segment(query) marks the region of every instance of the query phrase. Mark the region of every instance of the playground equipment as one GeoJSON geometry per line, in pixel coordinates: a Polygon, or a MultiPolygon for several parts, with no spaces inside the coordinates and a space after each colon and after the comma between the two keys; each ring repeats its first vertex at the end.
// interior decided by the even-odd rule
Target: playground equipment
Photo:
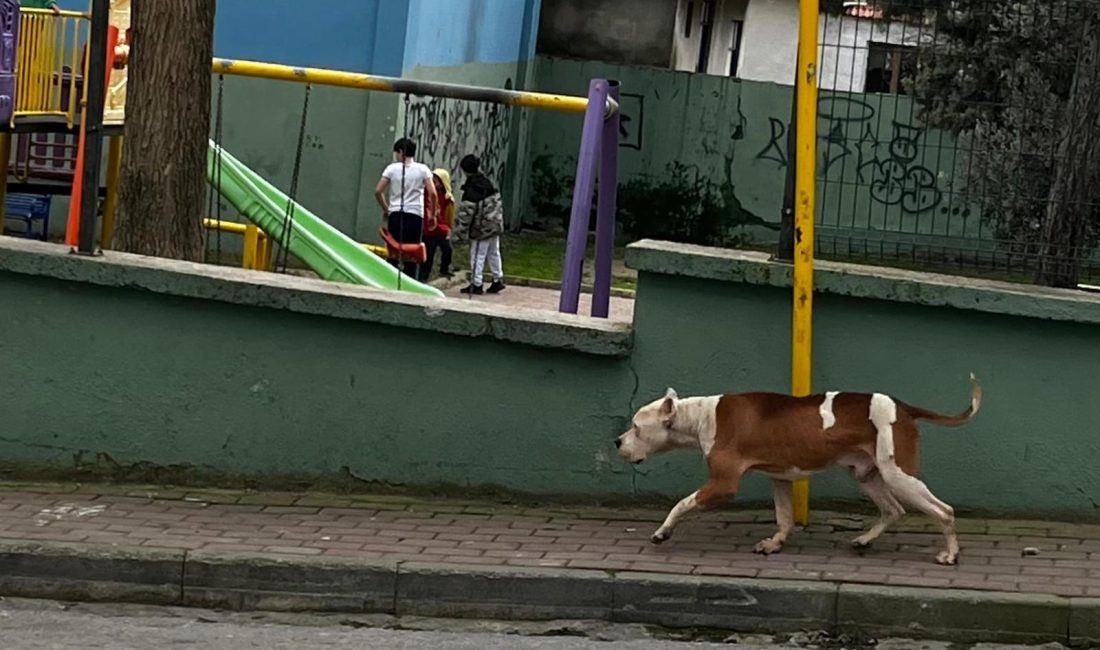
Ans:
{"type": "MultiPolygon", "coordinates": [[[[413,80],[314,68],[305,68],[250,61],[215,59],[212,70],[217,74],[272,79],[314,85],[325,85],[401,94],[442,97],[494,103],[518,107],[581,113],[585,115],[566,252],[559,311],[577,314],[590,215],[598,182],[611,190],[601,192],[597,212],[596,264],[591,315],[606,318],[609,312],[617,184],[619,115],[618,106],[618,82],[593,80],[587,98],[413,80]]],[[[404,259],[419,260],[421,253],[408,246],[398,249],[397,242],[389,237],[388,247],[404,259]]]]}
{"type": "MultiPolygon", "coordinates": [[[[325,279],[365,285],[383,289],[398,290],[399,270],[305,209],[211,141],[208,152],[208,180],[238,211],[262,230],[268,239],[286,244],[290,252],[325,279]],[[290,233],[286,232],[288,225],[284,217],[291,208],[294,217],[289,222],[290,233]]],[[[426,295],[442,297],[439,290],[406,277],[401,282],[400,290],[426,295]]]]}
{"type": "MultiPolygon", "coordinates": [[[[105,194],[104,221],[112,221],[117,201],[115,190],[121,151],[121,133],[124,107],[125,57],[116,55],[107,41],[129,30],[129,0],[116,0],[109,14],[105,10],[99,19],[99,31],[92,24],[93,12],[61,11],[58,16],[47,10],[21,9],[18,0],[0,0],[0,37],[12,45],[0,51],[0,167],[6,182],[0,190],[0,201],[6,204],[6,217],[24,221],[20,206],[48,203],[50,195],[72,195],[72,212],[85,207],[94,211],[99,198],[105,194]],[[86,171],[82,163],[82,134],[88,127],[97,133],[96,143],[108,137],[109,166],[106,193],[96,182],[86,201],[82,201],[85,171],[98,179],[98,164],[86,171]],[[110,110],[106,120],[87,117],[90,94],[106,93],[110,110]],[[111,88],[85,84],[91,67],[102,69],[111,88]],[[113,55],[104,57],[104,67],[90,65],[88,52],[100,48],[113,55]],[[8,191],[14,192],[13,201],[5,201],[8,191]]],[[[32,219],[48,228],[48,218],[36,215],[32,219]]],[[[30,235],[33,221],[27,221],[24,231],[30,235]]]]}
{"type": "MultiPolygon", "coordinates": [[[[290,192],[286,196],[231,157],[216,143],[212,145],[211,184],[241,212],[262,221],[256,234],[246,228],[246,267],[270,268],[272,240],[279,242],[281,255],[295,254],[325,277],[390,288],[390,271],[377,265],[371,251],[345,237],[303,208],[295,200],[310,86],[317,84],[405,94],[407,108],[409,95],[446,97],[523,107],[586,113],[560,309],[576,314],[579,298],[581,269],[585,255],[587,224],[597,180],[596,157],[604,158],[598,174],[600,184],[616,188],[618,123],[617,84],[595,81],[588,98],[409,80],[329,70],[296,68],[259,62],[218,59],[211,62],[214,74],[258,77],[306,83],[307,94],[290,192]],[[281,208],[285,211],[281,224],[272,216],[281,208]],[[233,178],[227,183],[222,176],[225,167],[233,178]]],[[[11,94],[22,115],[52,118],[64,124],[62,139],[42,140],[40,135],[19,143],[27,158],[16,169],[68,180],[72,199],[65,240],[77,253],[95,253],[95,223],[102,138],[110,126],[121,130],[124,112],[130,0],[93,0],[91,13],[64,12],[60,19],[42,10],[20,11],[17,0],[0,0],[0,10],[8,12],[12,40],[18,44],[20,65],[9,65],[11,94]],[[19,39],[19,24],[25,22],[27,38],[19,39]],[[104,85],[83,82],[103,75],[104,85]],[[84,51],[79,68],[76,63],[77,49],[84,51]],[[79,127],[75,144],[69,131],[79,127]]],[[[598,206],[597,271],[592,315],[606,317],[609,305],[613,243],[615,191],[605,191],[598,206]]],[[[106,249],[113,231],[118,171],[121,161],[121,141],[117,136],[110,142],[107,190],[99,246],[106,249]]],[[[387,257],[421,262],[426,258],[423,244],[400,244],[388,233],[382,233],[387,257]]],[[[215,231],[223,232],[221,215],[210,215],[215,231]]],[[[426,288],[410,278],[411,291],[424,292],[426,288]]],[[[404,289],[402,275],[397,273],[395,288],[404,289]]],[[[0,95],[6,79],[0,73],[0,95]]],[[[10,139],[0,143],[7,153],[10,139]]]]}

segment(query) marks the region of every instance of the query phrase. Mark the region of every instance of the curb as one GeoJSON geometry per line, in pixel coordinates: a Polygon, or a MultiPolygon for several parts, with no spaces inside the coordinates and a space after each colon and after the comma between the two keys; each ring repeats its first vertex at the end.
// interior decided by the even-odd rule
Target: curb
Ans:
{"type": "Polygon", "coordinates": [[[583,619],[658,625],[671,628],[702,627],[749,633],[837,630],[866,635],[896,635],[972,643],[979,642],[1080,644],[1100,641],[1100,599],[959,590],[899,588],[841,583],[725,578],[544,568],[486,567],[311,557],[291,558],[248,554],[109,547],[74,544],[0,541],[0,596],[103,602],[128,602],[242,610],[313,611],[513,620],[583,619]]]}

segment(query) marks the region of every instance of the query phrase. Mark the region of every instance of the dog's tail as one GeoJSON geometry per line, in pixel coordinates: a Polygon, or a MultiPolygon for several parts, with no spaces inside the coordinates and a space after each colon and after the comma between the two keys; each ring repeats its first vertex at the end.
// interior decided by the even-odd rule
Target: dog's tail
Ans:
{"type": "Polygon", "coordinates": [[[983,394],[982,388],[973,373],[970,375],[971,387],[970,405],[962,414],[955,416],[947,416],[928,410],[908,405],[904,407],[911,418],[924,420],[948,427],[956,427],[965,424],[977,414],[980,408],[983,394]]]}

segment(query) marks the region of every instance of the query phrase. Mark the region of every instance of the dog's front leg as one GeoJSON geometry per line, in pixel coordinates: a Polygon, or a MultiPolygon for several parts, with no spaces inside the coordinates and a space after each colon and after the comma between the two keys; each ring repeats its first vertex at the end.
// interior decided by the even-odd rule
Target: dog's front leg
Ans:
{"type": "Polygon", "coordinates": [[[789,481],[773,479],[773,493],[778,531],[771,537],[760,541],[753,550],[757,553],[767,555],[779,552],[783,546],[794,526],[792,499],[793,483],[789,481]]]}
{"type": "Polygon", "coordinates": [[[696,491],[683,499],[673,507],[666,518],[663,523],[652,536],[651,540],[653,544],[660,544],[670,538],[675,527],[684,516],[693,511],[698,507],[697,499],[699,492],[696,491]]]}
{"type": "Polygon", "coordinates": [[[738,474],[720,479],[713,479],[698,490],[682,500],[674,506],[663,523],[651,538],[652,543],[659,544],[669,539],[676,525],[687,515],[698,509],[711,509],[717,507],[727,499],[736,493],[739,485],[740,475],[738,474]]]}

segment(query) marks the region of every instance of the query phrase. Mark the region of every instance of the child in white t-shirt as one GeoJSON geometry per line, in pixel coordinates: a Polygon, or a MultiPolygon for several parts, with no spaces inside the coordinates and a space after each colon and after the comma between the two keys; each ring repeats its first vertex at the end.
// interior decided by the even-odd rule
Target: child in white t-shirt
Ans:
{"type": "MultiPolygon", "coordinates": [[[[376,187],[376,198],[383,211],[383,218],[392,237],[400,243],[418,243],[422,241],[425,192],[434,198],[435,190],[431,170],[425,165],[415,161],[416,145],[411,139],[403,138],[394,143],[394,162],[386,167],[376,187]]],[[[416,277],[416,263],[406,262],[403,270],[408,275],[416,277]]]]}

